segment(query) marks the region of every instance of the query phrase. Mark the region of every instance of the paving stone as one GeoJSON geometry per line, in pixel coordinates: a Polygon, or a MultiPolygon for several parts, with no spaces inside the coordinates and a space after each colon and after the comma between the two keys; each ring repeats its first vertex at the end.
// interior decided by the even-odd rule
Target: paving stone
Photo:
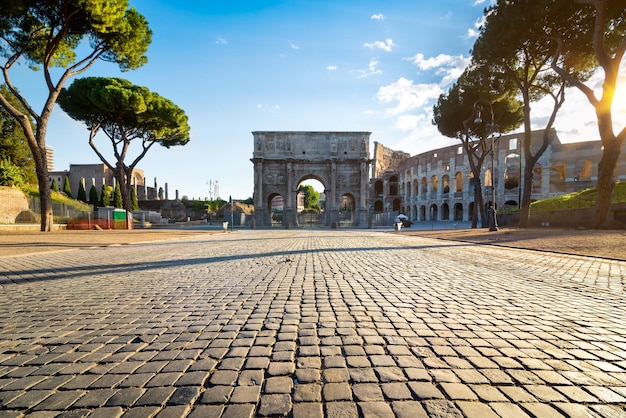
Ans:
{"type": "Polygon", "coordinates": [[[261,396],[259,411],[259,416],[287,416],[290,412],[292,407],[291,398],[289,395],[283,394],[273,394],[271,395],[265,395],[261,396]]]}
{"type": "Polygon", "coordinates": [[[384,397],[381,388],[377,384],[365,383],[360,383],[352,385],[352,390],[355,400],[362,402],[384,401],[384,397]]]}
{"type": "Polygon", "coordinates": [[[312,383],[310,384],[300,384],[296,385],[294,390],[293,399],[296,402],[321,402],[322,398],[321,394],[322,386],[321,384],[312,383]]]}
{"type": "Polygon", "coordinates": [[[459,410],[460,409],[463,414],[468,417],[495,418],[499,418],[499,415],[494,411],[487,405],[478,402],[464,401],[457,401],[455,403],[459,410]]]}
{"type": "Polygon", "coordinates": [[[411,390],[414,394],[416,398],[421,400],[434,399],[444,399],[445,397],[443,393],[433,384],[428,382],[409,382],[408,385],[411,390]]]}
{"type": "Polygon", "coordinates": [[[548,404],[538,403],[532,403],[530,402],[522,404],[522,408],[526,410],[533,416],[545,418],[562,418],[562,414],[559,411],[548,404]]]}
{"type": "Polygon", "coordinates": [[[260,416],[264,397],[285,395],[289,408],[270,407],[272,398],[265,399],[263,414],[325,416],[362,416],[393,413],[397,416],[505,416],[619,416],[626,401],[626,344],[622,319],[625,263],[589,257],[527,251],[446,241],[446,246],[429,238],[378,230],[294,231],[241,230],[234,234],[200,236],[137,246],[95,248],[89,251],[40,254],[35,257],[3,257],[0,276],[7,278],[0,299],[0,400],[2,408],[25,411],[38,418],[59,412],[61,418],[94,414],[102,416],[199,416],[203,415],[260,416]],[[143,267],[121,275],[118,266],[102,269],[103,261],[123,258],[143,267]],[[364,389],[370,385],[379,391],[366,402],[364,389]],[[398,248],[406,255],[402,264],[397,262],[398,248]],[[588,295],[603,294],[602,304],[588,295]]]}
{"type": "Polygon", "coordinates": [[[406,383],[383,383],[381,387],[386,398],[390,400],[405,400],[412,399],[412,395],[406,383]]]}
{"type": "MultiPolygon", "coordinates": [[[[73,406],[77,408],[99,408],[104,406],[107,400],[113,396],[119,390],[115,389],[96,389],[89,391],[82,397],[75,402],[73,406]]],[[[116,410],[114,407],[112,410],[116,410]]]]}
{"type": "Polygon", "coordinates": [[[489,405],[500,417],[505,418],[528,418],[530,417],[521,407],[513,403],[497,402],[495,403],[490,403],[489,405]]]}
{"type": "Polygon", "coordinates": [[[176,389],[167,402],[167,405],[192,405],[195,400],[199,397],[200,393],[200,387],[192,386],[184,386],[176,388],[176,389]]]}
{"type": "Polygon", "coordinates": [[[297,369],[295,373],[296,380],[300,383],[305,383],[320,382],[321,380],[320,371],[315,369],[297,369]]]}
{"type": "Polygon", "coordinates": [[[281,376],[276,377],[272,377],[268,378],[265,382],[264,389],[264,393],[291,393],[293,386],[293,380],[291,377],[281,376]]]}
{"type": "Polygon", "coordinates": [[[170,397],[176,389],[173,387],[155,387],[155,388],[147,388],[140,398],[135,402],[134,406],[160,406],[165,405],[170,397]]]}
{"type": "Polygon", "coordinates": [[[319,402],[300,402],[294,404],[293,407],[292,414],[293,418],[324,418],[323,408],[323,404],[319,402]]]}
{"type": "Polygon", "coordinates": [[[326,402],[325,405],[326,417],[331,418],[358,418],[359,415],[356,403],[350,402],[326,402]]]}
{"type": "Polygon", "coordinates": [[[429,416],[430,417],[443,418],[447,417],[458,418],[462,418],[461,412],[457,409],[453,403],[448,401],[442,400],[430,400],[424,402],[423,405],[429,416]]]}
{"type": "Polygon", "coordinates": [[[399,418],[428,418],[428,415],[419,402],[415,401],[396,401],[392,403],[392,408],[395,414],[399,418]]]}
{"type": "Polygon", "coordinates": [[[74,391],[67,391],[57,392],[46,398],[41,402],[36,405],[33,409],[35,411],[61,411],[69,408],[77,400],[85,394],[86,391],[76,390],[74,391]]]}
{"type": "Polygon", "coordinates": [[[326,383],[323,388],[323,397],[326,402],[343,401],[348,400],[352,400],[352,393],[350,385],[347,383],[326,383]]]}
{"type": "Polygon", "coordinates": [[[204,393],[201,398],[201,403],[215,404],[219,404],[224,403],[228,401],[234,389],[231,385],[227,386],[223,385],[209,387],[204,393]]]}
{"type": "Polygon", "coordinates": [[[144,393],[146,389],[138,388],[124,388],[115,393],[112,397],[109,398],[105,404],[106,407],[112,406],[131,407],[144,393]]]}
{"type": "Polygon", "coordinates": [[[292,362],[270,362],[267,372],[268,376],[273,376],[290,375],[295,372],[295,364],[292,362]]]}
{"type": "Polygon", "coordinates": [[[261,386],[238,386],[240,387],[235,387],[230,397],[230,403],[257,403],[260,397],[261,390],[261,386]]]}

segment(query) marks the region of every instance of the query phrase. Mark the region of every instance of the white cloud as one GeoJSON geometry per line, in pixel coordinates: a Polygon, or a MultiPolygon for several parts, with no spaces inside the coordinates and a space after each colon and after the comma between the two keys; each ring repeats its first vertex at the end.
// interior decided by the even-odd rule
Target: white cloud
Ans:
{"type": "Polygon", "coordinates": [[[376,41],[372,43],[365,43],[363,46],[370,49],[381,49],[385,51],[390,52],[395,45],[392,39],[388,38],[383,42],[384,41],[376,41]]]}
{"type": "Polygon", "coordinates": [[[480,18],[476,20],[473,27],[468,29],[464,37],[462,37],[463,39],[468,40],[474,39],[478,37],[479,36],[481,27],[484,25],[486,18],[483,14],[480,18]]]}
{"type": "Polygon", "coordinates": [[[330,71],[334,71],[337,70],[337,66],[331,65],[330,65],[326,67],[326,70],[330,71]]]}
{"type": "Polygon", "coordinates": [[[451,11],[448,12],[440,18],[440,20],[447,21],[453,16],[453,12],[451,11]]]}
{"type": "Polygon", "coordinates": [[[455,82],[470,62],[472,58],[461,56],[463,55],[455,56],[441,54],[435,57],[425,58],[423,54],[419,53],[414,56],[404,59],[411,61],[422,71],[434,71],[434,74],[441,77],[441,81],[438,83],[441,87],[445,87],[449,86],[455,82]]]}
{"type": "Polygon", "coordinates": [[[426,57],[421,53],[405,59],[415,64],[422,79],[432,81],[419,83],[403,77],[390,84],[380,87],[375,97],[378,102],[386,106],[385,116],[390,119],[394,129],[402,133],[401,137],[389,146],[414,154],[423,152],[434,147],[440,147],[453,144],[455,140],[443,137],[432,123],[432,108],[439,96],[456,81],[470,61],[468,57],[441,54],[433,57],[426,57]]]}
{"type": "Polygon", "coordinates": [[[383,14],[382,13],[378,13],[371,16],[371,19],[374,20],[383,20],[385,19],[383,14]]]}
{"type": "Polygon", "coordinates": [[[365,78],[374,75],[380,74],[383,72],[377,68],[379,62],[377,58],[371,58],[367,70],[356,70],[359,74],[358,78],[365,78]]]}
{"type": "Polygon", "coordinates": [[[227,45],[228,44],[227,40],[221,37],[218,37],[216,41],[214,42],[217,44],[223,45],[227,45]]]}
{"type": "Polygon", "coordinates": [[[299,50],[301,48],[295,44],[291,42],[289,42],[290,47],[295,50],[299,50]]]}
{"type": "Polygon", "coordinates": [[[396,103],[395,107],[386,110],[387,116],[395,116],[423,107],[434,99],[438,98],[443,91],[439,85],[434,83],[430,84],[416,84],[411,80],[402,77],[395,82],[385,86],[380,87],[376,97],[381,103],[396,103]]]}

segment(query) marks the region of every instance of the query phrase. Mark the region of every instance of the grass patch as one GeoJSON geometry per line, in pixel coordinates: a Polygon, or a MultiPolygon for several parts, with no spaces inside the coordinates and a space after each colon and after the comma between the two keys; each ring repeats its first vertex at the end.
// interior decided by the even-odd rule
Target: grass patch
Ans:
{"type": "MultiPolygon", "coordinates": [[[[578,209],[589,208],[595,206],[596,202],[597,191],[596,188],[591,188],[551,198],[545,199],[531,203],[531,211],[541,211],[565,209],[578,209]]],[[[626,182],[617,182],[614,189],[612,197],[612,203],[626,203],[626,182]]]]}
{"type": "MultiPolygon", "coordinates": [[[[92,211],[91,205],[85,203],[81,201],[73,199],[68,197],[64,194],[59,192],[51,191],[51,196],[53,203],[62,204],[73,209],[80,211],[92,211]]],[[[39,197],[39,188],[35,185],[26,185],[19,188],[27,195],[33,197],[39,197]]]]}

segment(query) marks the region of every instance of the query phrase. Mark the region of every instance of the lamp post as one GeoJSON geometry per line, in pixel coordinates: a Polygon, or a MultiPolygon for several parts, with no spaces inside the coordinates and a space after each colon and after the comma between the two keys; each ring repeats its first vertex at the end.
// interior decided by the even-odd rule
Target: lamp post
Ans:
{"type": "Polygon", "coordinates": [[[491,189],[491,204],[489,208],[489,231],[498,231],[496,208],[496,194],[494,170],[495,137],[495,135],[498,131],[498,125],[495,124],[493,108],[493,104],[489,101],[482,99],[480,99],[474,103],[474,108],[476,112],[476,116],[474,123],[478,124],[483,122],[481,118],[482,103],[487,104],[489,107],[491,119],[490,123],[485,123],[485,131],[491,136],[491,189]]]}

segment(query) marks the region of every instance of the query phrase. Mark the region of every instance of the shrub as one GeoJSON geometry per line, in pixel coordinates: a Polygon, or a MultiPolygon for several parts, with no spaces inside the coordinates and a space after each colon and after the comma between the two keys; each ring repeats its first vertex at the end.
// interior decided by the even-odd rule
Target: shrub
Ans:
{"type": "Polygon", "coordinates": [[[14,164],[10,161],[5,159],[6,160],[0,160],[0,185],[3,186],[17,187],[23,185],[25,178],[23,170],[18,166],[14,164]]]}

